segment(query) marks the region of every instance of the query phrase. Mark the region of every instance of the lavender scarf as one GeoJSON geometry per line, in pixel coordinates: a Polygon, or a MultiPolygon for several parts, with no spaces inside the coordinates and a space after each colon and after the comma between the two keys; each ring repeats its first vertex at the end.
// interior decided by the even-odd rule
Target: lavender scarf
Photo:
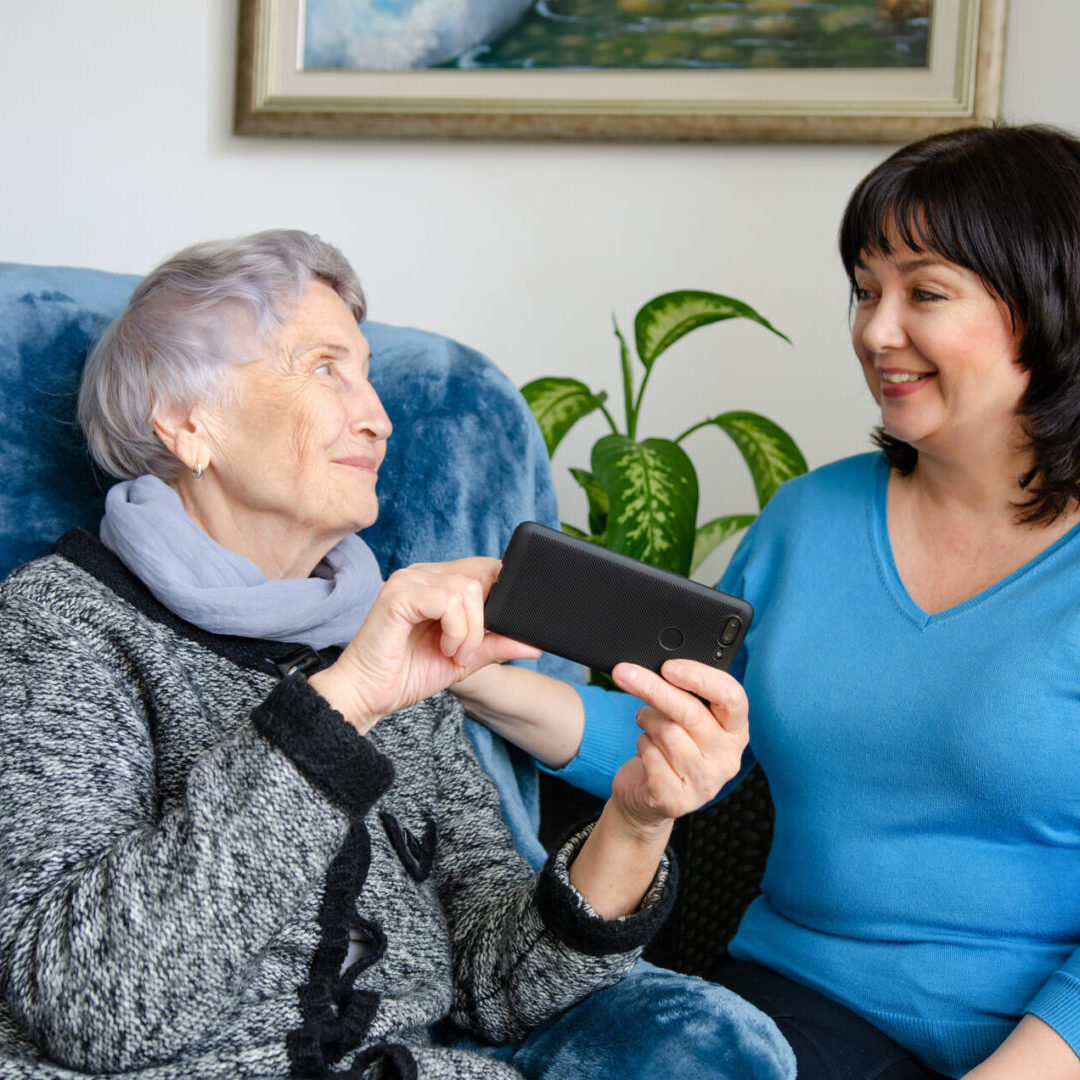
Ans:
{"type": "Polygon", "coordinates": [[[100,526],[100,540],[138,576],[160,602],[188,622],[213,633],[300,643],[318,649],[331,645],[343,645],[353,638],[383,584],[378,564],[368,545],[354,533],[330,550],[310,577],[272,580],[250,560],[214,542],[187,514],[178,495],[160,479],[146,475],[116,484],[107,494],[105,515],[100,526]]]}

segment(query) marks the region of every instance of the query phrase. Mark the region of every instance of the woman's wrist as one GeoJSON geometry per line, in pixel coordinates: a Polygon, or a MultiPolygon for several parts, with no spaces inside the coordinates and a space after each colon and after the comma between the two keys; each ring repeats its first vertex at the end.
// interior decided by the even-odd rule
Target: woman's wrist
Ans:
{"type": "Polygon", "coordinates": [[[477,671],[451,688],[461,701],[471,716],[552,768],[562,768],[577,754],[584,730],[584,710],[579,695],[570,685],[552,677],[522,667],[494,664],[477,671]]]}
{"type": "Polygon", "coordinates": [[[664,817],[645,819],[630,812],[618,802],[616,798],[611,798],[604,805],[598,824],[604,823],[604,828],[622,844],[645,851],[655,851],[662,854],[670,838],[674,822],[674,818],[664,817]]]}
{"type": "Polygon", "coordinates": [[[371,713],[361,697],[356,691],[353,681],[335,664],[311,674],[307,679],[309,686],[322,696],[330,706],[342,715],[346,721],[362,735],[371,730],[380,717],[371,713]]]}
{"type": "Polygon", "coordinates": [[[654,879],[669,839],[673,823],[671,819],[650,824],[631,820],[609,800],[596,824],[570,868],[570,881],[598,915],[605,919],[614,919],[637,912],[654,879]]]}

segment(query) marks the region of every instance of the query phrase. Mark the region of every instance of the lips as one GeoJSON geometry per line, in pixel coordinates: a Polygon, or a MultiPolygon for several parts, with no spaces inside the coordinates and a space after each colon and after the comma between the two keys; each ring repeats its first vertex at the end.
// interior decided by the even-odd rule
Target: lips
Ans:
{"type": "Polygon", "coordinates": [[[894,398],[907,396],[918,391],[935,376],[935,372],[895,370],[878,370],[881,381],[881,393],[883,397],[894,398]]]}
{"type": "Polygon", "coordinates": [[[354,456],[334,459],[334,463],[340,465],[373,472],[377,472],[379,464],[375,457],[368,456],[354,456]]]}

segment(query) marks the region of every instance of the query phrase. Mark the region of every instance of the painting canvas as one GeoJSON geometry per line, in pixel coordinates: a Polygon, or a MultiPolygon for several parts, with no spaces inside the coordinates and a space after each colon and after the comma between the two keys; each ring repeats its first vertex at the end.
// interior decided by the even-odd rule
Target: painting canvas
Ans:
{"type": "Polygon", "coordinates": [[[963,123],[985,123],[998,115],[1007,0],[242,0],[236,129],[242,133],[549,138],[700,139],[873,139],[896,141],[963,123]]]}
{"type": "Polygon", "coordinates": [[[925,68],[933,14],[932,0],[307,0],[304,10],[303,66],[305,70],[395,70],[437,67],[525,69],[602,69],[925,68]]]}

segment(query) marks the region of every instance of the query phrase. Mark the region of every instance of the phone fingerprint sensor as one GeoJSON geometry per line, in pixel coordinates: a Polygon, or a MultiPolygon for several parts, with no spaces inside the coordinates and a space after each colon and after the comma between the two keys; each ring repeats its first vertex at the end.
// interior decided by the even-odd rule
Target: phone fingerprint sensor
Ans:
{"type": "Polygon", "coordinates": [[[685,640],[683,632],[676,627],[667,627],[660,632],[658,639],[660,646],[667,650],[674,650],[682,646],[685,640]]]}

